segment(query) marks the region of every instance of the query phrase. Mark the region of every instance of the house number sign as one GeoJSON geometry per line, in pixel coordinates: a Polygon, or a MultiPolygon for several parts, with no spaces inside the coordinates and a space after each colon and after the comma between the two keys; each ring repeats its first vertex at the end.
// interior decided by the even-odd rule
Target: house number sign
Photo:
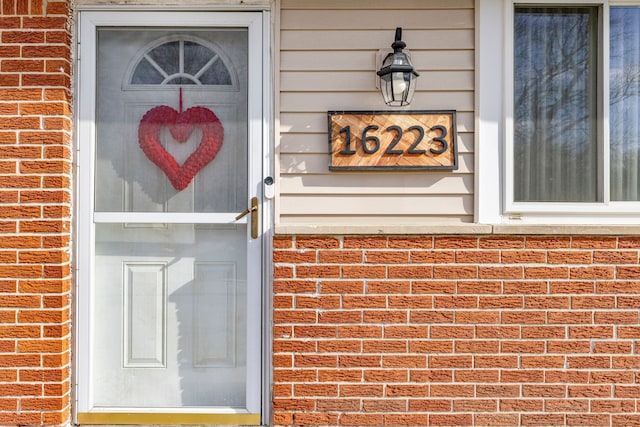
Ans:
{"type": "Polygon", "coordinates": [[[437,169],[454,170],[458,168],[456,141],[456,111],[404,111],[400,112],[378,111],[328,111],[329,153],[329,170],[417,169],[437,169]]]}

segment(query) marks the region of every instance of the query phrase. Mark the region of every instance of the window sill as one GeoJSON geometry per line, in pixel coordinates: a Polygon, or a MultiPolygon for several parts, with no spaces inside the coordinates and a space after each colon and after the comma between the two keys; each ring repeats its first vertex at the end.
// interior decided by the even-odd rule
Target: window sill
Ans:
{"type": "Polygon", "coordinates": [[[458,234],[492,234],[492,226],[472,223],[466,224],[458,224],[444,223],[442,224],[420,224],[398,224],[394,225],[384,224],[359,225],[349,224],[277,224],[274,229],[274,234],[279,235],[309,234],[316,235],[408,235],[441,234],[453,235],[458,234]]]}
{"type": "Polygon", "coordinates": [[[404,224],[392,225],[373,225],[331,224],[322,225],[306,224],[279,224],[274,227],[274,235],[409,235],[472,235],[479,234],[488,235],[492,234],[497,235],[640,235],[640,225],[565,225],[531,224],[509,224],[487,225],[474,223],[466,224],[453,224],[408,225],[404,224]]]}
{"type": "Polygon", "coordinates": [[[601,224],[593,225],[559,225],[537,224],[500,224],[492,226],[492,234],[527,234],[550,235],[640,235],[640,225],[609,225],[601,224]]]}

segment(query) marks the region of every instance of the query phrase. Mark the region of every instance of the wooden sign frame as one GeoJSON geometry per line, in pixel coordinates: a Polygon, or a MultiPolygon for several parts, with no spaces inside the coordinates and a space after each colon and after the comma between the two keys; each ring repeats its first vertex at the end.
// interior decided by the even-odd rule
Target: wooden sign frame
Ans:
{"type": "Polygon", "coordinates": [[[458,166],[456,115],[456,110],[422,110],[418,111],[328,111],[329,170],[416,170],[456,170],[458,166]]]}

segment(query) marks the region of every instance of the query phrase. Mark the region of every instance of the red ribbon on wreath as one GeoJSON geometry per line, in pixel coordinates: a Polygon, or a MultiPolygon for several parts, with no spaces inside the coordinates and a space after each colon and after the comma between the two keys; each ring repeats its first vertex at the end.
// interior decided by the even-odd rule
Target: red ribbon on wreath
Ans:
{"type": "Polygon", "coordinates": [[[198,172],[214,159],[222,146],[224,134],[224,129],[219,119],[210,109],[200,106],[192,107],[182,112],[182,93],[180,89],[180,112],[166,105],[155,107],[146,112],[139,124],[138,131],[139,145],[148,158],[163,171],[175,189],[180,191],[186,188],[198,172]],[[173,156],[165,150],[160,141],[160,134],[163,127],[167,127],[175,141],[182,143],[186,142],[196,127],[200,127],[202,131],[201,141],[196,149],[183,164],[179,165],[173,156]]]}

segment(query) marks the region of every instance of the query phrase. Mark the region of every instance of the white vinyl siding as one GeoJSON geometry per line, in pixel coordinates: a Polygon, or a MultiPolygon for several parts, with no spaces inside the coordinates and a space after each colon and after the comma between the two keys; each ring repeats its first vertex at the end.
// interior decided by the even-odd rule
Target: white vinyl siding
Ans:
{"type": "Polygon", "coordinates": [[[474,124],[474,0],[431,0],[367,1],[364,9],[362,0],[282,0],[280,4],[278,131],[276,142],[279,192],[276,221],[280,224],[421,224],[473,222],[474,124]],[[395,26],[400,26],[414,65],[421,74],[410,110],[457,110],[459,168],[455,171],[328,171],[327,110],[395,110],[385,105],[376,84],[376,55],[379,49],[387,49],[393,41],[395,26]]]}

